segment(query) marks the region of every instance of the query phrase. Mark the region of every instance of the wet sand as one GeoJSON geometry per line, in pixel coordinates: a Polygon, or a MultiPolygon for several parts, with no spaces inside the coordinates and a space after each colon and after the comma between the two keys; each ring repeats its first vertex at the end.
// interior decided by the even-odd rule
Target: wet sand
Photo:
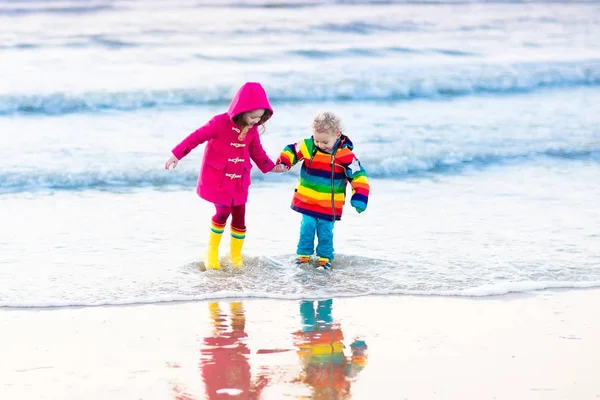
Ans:
{"type": "Polygon", "coordinates": [[[202,399],[225,398],[252,399],[308,398],[401,399],[600,399],[600,389],[597,367],[600,363],[600,320],[595,316],[594,307],[600,300],[600,290],[554,291],[486,298],[461,298],[390,296],[337,299],[309,302],[254,299],[250,300],[126,306],[44,309],[5,309],[0,312],[0,377],[0,399],[202,399]]]}

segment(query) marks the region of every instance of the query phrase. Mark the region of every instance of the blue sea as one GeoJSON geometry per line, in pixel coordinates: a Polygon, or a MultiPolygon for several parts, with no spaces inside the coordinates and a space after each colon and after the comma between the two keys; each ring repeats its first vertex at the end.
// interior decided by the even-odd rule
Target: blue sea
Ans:
{"type": "MultiPolygon", "coordinates": [[[[593,1],[432,1],[118,0],[0,1],[0,307],[42,307],[147,303],[228,298],[309,299],[373,295],[490,296],[552,288],[600,287],[600,3],[593,1]],[[194,194],[204,144],[198,147],[172,171],[163,168],[173,146],[213,116],[226,110],[233,93],[246,81],[262,82],[276,111],[261,139],[270,157],[276,158],[285,145],[309,136],[312,116],[326,109],[338,114],[372,183],[368,209],[359,216],[347,202],[342,221],[335,226],[336,266],[331,272],[298,267],[293,264],[301,216],[289,208],[299,169],[283,174],[262,174],[255,167],[247,211],[246,269],[199,272],[198,262],[203,259],[213,208],[194,194]]],[[[225,235],[220,251],[225,257],[229,239],[225,235]]]]}

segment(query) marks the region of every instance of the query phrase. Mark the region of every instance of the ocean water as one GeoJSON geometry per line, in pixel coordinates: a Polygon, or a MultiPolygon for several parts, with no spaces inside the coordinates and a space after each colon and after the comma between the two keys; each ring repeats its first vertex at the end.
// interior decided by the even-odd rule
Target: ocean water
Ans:
{"type": "MultiPolygon", "coordinates": [[[[373,295],[487,296],[549,288],[600,287],[600,3],[590,1],[285,1],[22,1],[0,0],[0,307],[44,307],[78,305],[123,304],[240,297],[295,299],[373,295]],[[359,215],[347,204],[342,221],[335,226],[336,268],[330,272],[297,267],[292,263],[301,217],[288,208],[299,171],[263,175],[254,168],[247,218],[246,269],[200,272],[197,266],[203,255],[213,208],[195,195],[195,186],[203,144],[170,172],[163,167],[172,147],[215,114],[225,111],[234,92],[244,81],[259,81],[265,85],[275,110],[262,141],[273,159],[285,145],[310,135],[310,119],[318,111],[327,109],[339,114],[373,185],[367,211],[359,215]]],[[[229,239],[225,235],[220,252],[225,256],[229,239]]]]}

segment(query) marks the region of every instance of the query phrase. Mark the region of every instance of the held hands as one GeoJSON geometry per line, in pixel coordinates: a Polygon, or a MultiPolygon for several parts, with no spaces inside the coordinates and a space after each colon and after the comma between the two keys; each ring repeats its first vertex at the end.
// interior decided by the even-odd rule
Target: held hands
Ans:
{"type": "MultiPolygon", "coordinates": [[[[175,169],[179,161],[174,155],[169,158],[165,164],[165,169],[169,170],[172,164],[173,169],[175,169]]],[[[283,164],[278,164],[273,168],[272,172],[278,172],[276,173],[286,172],[290,169],[289,168],[283,164]]]]}
{"type": "Polygon", "coordinates": [[[174,155],[170,157],[165,164],[165,169],[169,169],[171,165],[173,165],[173,169],[176,168],[177,165],[179,161],[174,155]]]}
{"type": "Polygon", "coordinates": [[[273,167],[272,172],[279,173],[286,172],[290,169],[288,167],[283,164],[276,164],[274,168],[273,167]]]}

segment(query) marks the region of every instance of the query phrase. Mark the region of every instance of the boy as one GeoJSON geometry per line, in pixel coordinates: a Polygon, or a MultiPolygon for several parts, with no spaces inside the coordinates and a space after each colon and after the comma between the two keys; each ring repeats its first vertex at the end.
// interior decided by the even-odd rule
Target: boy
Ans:
{"type": "Polygon", "coordinates": [[[319,267],[330,269],[334,257],[333,238],[334,222],[341,219],[346,192],[346,186],[349,181],[352,187],[351,205],[360,213],[366,210],[370,188],[365,171],[354,154],[352,141],[341,132],[341,120],[331,112],[323,112],[316,115],[312,124],[313,136],[300,142],[286,146],[276,162],[289,168],[303,160],[299,179],[290,208],[302,214],[300,237],[297,249],[297,263],[301,265],[308,263],[314,250],[314,237],[316,232],[318,242],[316,249],[319,267]]]}

